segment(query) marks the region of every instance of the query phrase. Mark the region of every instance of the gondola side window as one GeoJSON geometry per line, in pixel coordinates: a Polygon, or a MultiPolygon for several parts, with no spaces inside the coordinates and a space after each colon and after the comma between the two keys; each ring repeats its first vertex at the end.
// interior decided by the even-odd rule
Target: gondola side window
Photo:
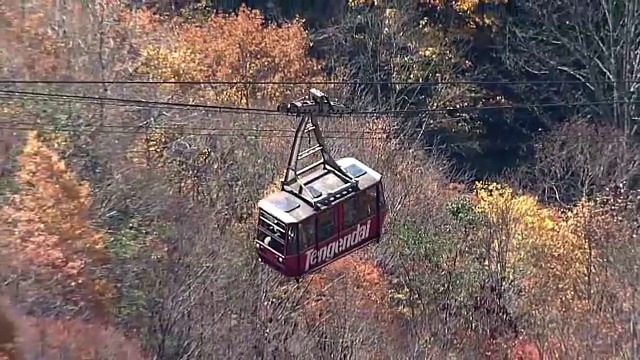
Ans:
{"type": "Polygon", "coordinates": [[[315,218],[310,218],[302,223],[300,226],[303,231],[300,231],[301,237],[301,241],[300,250],[306,249],[315,246],[315,238],[316,234],[315,223],[315,218]]]}
{"type": "Polygon", "coordinates": [[[373,216],[376,212],[377,193],[377,189],[375,186],[367,189],[363,192],[359,194],[359,207],[361,219],[365,219],[373,216]]]}
{"type": "Polygon", "coordinates": [[[357,224],[361,220],[361,216],[359,216],[358,211],[359,206],[358,201],[359,196],[357,195],[346,200],[343,205],[344,223],[344,229],[347,229],[357,224]]]}
{"type": "Polygon", "coordinates": [[[379,199],[381,207],[385,207],[386,205],[386,200],[384,191],[384,187],[382,183],[379,183],[379,199]]]}
{"type": "Polygon", "coordinates": [[[288,227],[286,243],[288,245],[286,246],[287,250],[286,255],[288,256],[290,255],[294,255],[298,253],[298,238],[296,234],[297,230],[297,228],[293,226],[288,227]]]}
{"type": "Polygon", "coordinates": [[[270,248],[276,252],[281,255],[284,255],[284,242],[283,242],[279,239],[273,236],[271,236],[263,231],[259,231],[258,237],[259,241],[260,241],[270,248]]]}
{"type": "Polygon", "coordinates": [[[259,223],[258,240],[262,242],[267,246],[281,255],[284,255],[286,233],[285,231],[286,225],[282,222],[270,215],[264,212],[260,213],[259,223]]]}
{"type": "Polygon", "coordinates": [[[318,215],[318,241],[323,241],[328,239],[332,237],[336,232],[335,226],[334,215],[333,210],[328,210],[318,215]]]}

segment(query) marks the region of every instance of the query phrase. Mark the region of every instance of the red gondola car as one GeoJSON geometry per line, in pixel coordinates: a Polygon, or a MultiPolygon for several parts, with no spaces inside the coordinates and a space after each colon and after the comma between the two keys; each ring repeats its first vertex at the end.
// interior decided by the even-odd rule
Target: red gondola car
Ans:
{"type": "Polygon", "coordinates": [[[383,224],[387,209],[381,175],[355,158],[345,158],[335,161],[327,151],[321,132],[313,114],[325,115],[346,112],[344,106],[331,101],[319,91],[312,89],[310,97],[278,108],[283,111],[296,113],[302,116],[294,141],[286,174],[279,192],[262,199],[258,204],[259,210],[257,237],[255,241],[259,258],[265,263],[285,276],[297,279],[355,251],[381,238],[383,224]],[[317,144],[301,151],[302,137],[315,134],[317,144]],[[298,171],[298,163],[315,154],[321,154],[320,159],[298,171]]]}

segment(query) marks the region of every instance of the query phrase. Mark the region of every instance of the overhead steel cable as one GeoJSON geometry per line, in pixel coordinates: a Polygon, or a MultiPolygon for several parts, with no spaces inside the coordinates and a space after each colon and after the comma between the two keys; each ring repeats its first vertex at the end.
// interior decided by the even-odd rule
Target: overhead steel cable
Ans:
{"type": "MultiPolygon", "coordinates": [[[[97,127],[80,129],[69,127],[55,127],[50,125],[38,124],[32,124],[28,126],[7,126],[0,122],[0,130],[21,131],[50,130],[61,132],[96,133],[109,134],[130,134],[128,135],[144,134],[144,129],[128,130],[112,129],[97,127]]],[[[219,132],[220,129],[209,129],[209,131],[203,132],[186,131],[180,132],[173,130],[166,131],[165,134],[171,134],[189,136],[208,136],[231,137],[260,138],[278,138],[291,139],[291,134],[281,135],[283,134],[274,134],[270,132],[257,130],[250,130],[256,133],[243,133],[236,130],[229,132],[219,132]]],[[[324,136],[328,139],[347,139],[372,140],[376,139],[372,132],[363,132],[370,136],[324,136]]],[[[342,133],[342,131],[334,131],[333,133],[342,133]]],[[[376,134],[385,135],[381,132],[376,134]]]]}
{"type": "Polygon", "coordinates": [[[8,90],[0,90],[0,94],[11,95],[16,95],[26,97],[34,97],[59,98],[73,100],[85,100],[94,101],[96,104],[134,106],[139,107],[147,107],[151,106],[158,107],[175,107],[183,109],[190,109],[212,111],[216,111],[224,113],[248,113],[273,114],[284,115],[275,109],[244,108],[228,106],[185,103],[178,103],[154,101],[141,100],[118,98],[91,96],[70,94],[48,93],[26,91],[8,90]]]}
{"type": "MultiPolygon", "coordinates": [[[[68,100],[89,101],[96,104],[107,105],[160,108],[189,109],[227,113],[253,113],[253,114],[290,116],[295,114],[287,114],[271,109],[200,104],[167,102],[92,96],[69,94],[50,93],[10,90],[0,90],[0,94],[8,96],[14,96],[18,98],[39,97],[47,99],[61,99],[68,100]]],[[[423,109],[399,110],[352,111],[339,115],[364,116],[407,114],[413,114],[418,115],[428,113],[459,112],[469,112],[485,110],[516,109],[541,108],[564,107],[578,107],[623,104],[640,104],[640,101],[601,101],[566,103],[518,104],[483,106],[429,108],[423,109]]]]}
{"type": "MultiPolygon", "coordinates": [[[[9,94],[4,90],[0,90],[0,99],[12,101],[20,100],[40,103],[73,104],[81,104],[114,107],[132,108],[137,109],[144,108],[148,108],[170,110],[189,110],[183,106],[157,105],[143,101],[145,104],[135,103],[125,103],[110,101],[101,101],[91,97],[88,98],[75,96],[71,98],[57,94],[53,94],[59,96],[45,97],[47,96],[37,95],[9,94]]],[[[278,115],[284,115],[280,113],[265,113],[261,115],[269,116],[278,115]]],[[[222,110],[221,113],[243,113],[236,111],[230,111],[222,110]]],[[[196,108],[195,110],[204,110],[202,109],[196,108]]],[[[208,109],[204,109],[205,111],[209,111],[208,109]]]]}
{"type": "Polygon", "coordinates": [[[8,85],[45,84],[101,84],[124,85],[235,85],[327,85],[390,85],[413,86],[421,86],[430,87],[442,85],[523,85],[582,84],[586,83],[595,84],[640,84],[640,80],[624,80],[618,81],[604,80],[600,81],[558,80],[502,81],[480,80],[461,80],[418,82],[356,81],[213,81],[177,81],[145,80],[40,80],[0,79],[0,84],[8,85]]]}
{"type": "MultiPolygon", "coordinates": [[[[274,133],[294,133],[296,129],[280,129],[258,128],[222,127],[193,127],[189,126],[187,131],[209,131],[238,132],[274,133]]],[[[100,125],[87,125],[88,130],[99,128],[111,130],[132,130],[135,132],[140,132],[146,130],[176,131],[176,126],[163,125],[147,127],[144,125],[127,125],[105,124],[100,125]]],[[[0,126],[16,128],[17,127],[53,127],[53,126],[37,122],[13,121],[0,121],[0,126]]],[[[364,130],[360,131],[354,130],[323,130],[323,133],[358,134],[369,134],[373,135],[380,134],[386,134],[386,131],[370,131],[364,130]]],[[[184,124],[174,124],[179,126],[184,124]]]]}

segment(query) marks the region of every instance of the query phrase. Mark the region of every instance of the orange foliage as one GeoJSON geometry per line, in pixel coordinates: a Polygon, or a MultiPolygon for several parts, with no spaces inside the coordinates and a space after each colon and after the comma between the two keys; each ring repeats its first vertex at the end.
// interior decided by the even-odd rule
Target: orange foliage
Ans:
{"type": "Polygon", "coordinates": [[[127,49],[125,42],[131,40],[126,36],[129,29],[118,21],[129,2],[118,0],[99,0],[88,2],[78,0],[64,1],[32,0],[28,5],[22,0],[0,0],[0,22],[3,26],[0,35],[0,75],[10,78],[45,79],[71,77],[78,79],[85,77],[95,79],[96,64],[98,52],[107,60],[105,65],[109,68],[109,76],[118,76],[123,70],[129,73],[128,58],[124,52],[117,54],[115,49],[127,49]]]}
{"type": "Polygon", "coordinates": [[[46,318],[20,317],[14,314],[7,301],[0,301],[0,360],[24,360],[33,358],[44,359],[73,359],[84,360],[103,359],[142,360],[144,358],[139,347],[111,328],[98,326],[75,320],[61,320],[46,318]]]}
{"type": "Polygon", "coordinates": [[[78,320],[28,319],[27,324],[40,333],[40,337],[35,339],[47,358],[57,359],[66,354],[70,355],[70,359],[86,360],[101,359],[141,360],[145,358],[138,346],[117,332],[113,328],[86,323],[78,320]]]}
{"type": "MultiPolygon", "coordinates": [[[[309,46],[309,39],[300,19],[281,26],[272,25],[264,26],[263,15],[242,5],[237,15],[218,14],[210,17],[204,24],[185,23],[179,20],[173,20],[164,26],[165,37],[172,39],[173,46],[158,44],[149,45],[143,49],[138,72],[147,74],[153,79],[169,81],[288,81],[314,80],[320,73],[320,63],[306,57],[309,46]]],[[[281,86],[231,85],[223,89],[201,88],[209,99],[239,104],[247,104],[250,100],[271,99],[279,99],[292,90],[281,86]]],[[[143,29],[155,26],[154,21],[160,21],[142,11],[140,15],[143,29]]]]}
{"type": "Polygon", "coordinates": [[[25,69],[25,75],[38,76],[54,73],[58,68],[57,58],[61,43],[48,31],[48,21],[43,11],[31,12],[27,11],[23,12],[7,3],[3,2],[0,6],[0,20],[3,24],[3,28],[0,34],[0,63],[9,64],[16,56],[21,60],[21,64],[25,69]],[[9,53],[8,49],[20,49],[9,53]]]}
{"type": "Polygon", "coordinates": [[[0,360],[21,360],[24,358],[23,351],[24,344],[20,338],[21,329],[19,327],[14,315],[11,311],[8,302],[3,299],[0,299],[0,360]]]}
{"type": "Polygon", "coordinates": [[[511,360],[542,360],[542,353],[538,345],[531,341],[524,339],[518,339],[515,343],[512,349],[511,360]]]}
{"type": "Polygon", "coordinates": [[[314,291],[316,299],[309,303],[311,309],[315,309],[319,312],[316,315],[320,318],[326,310],[317,307],[322,303],[329,300],[335,296],[333,280],[341,282],[340,277],[344,276],[344,281],[340,286],[346,285],[348,287],[353,286],[352,291],[358,293],[358,297],[352,292],[355,308],[373,310],[373,316],[383,318],[387,316],[387,297],[385,284],[382,275],[374,264],[364,259],[358,258],[354,255],[340,259],[329,265],[320,272],[311,278],[311,287],[314,291]]]}
{"type": "Polygon", "coordinates": [[[338,260],[328,265],[320,272],[310,277],[310,296],[305,305],[309,316],[316,321],[321,322],[335,314],[334,309],[339,306],[346,306],[345,311],[356,314],[365,312],[365,318],[372,318],[380,325],[380,329],[395,344],[401,347],[404,342],[398,314],[393,308],[388,299],[388,288],[384,276],[376,265],[370,260],[356,254],[338,260]],[[335,300],[343,299],[338,305],[335,300]]]}
{"type": "Polygon", "coordinates": [[[21,187],[21,193],[12,197],[9,206],[1,210],[4,217],[11,220],[14,232],[6,245],[13,253],[11,265],[24,270],[32,270],[39,274],[54,277],[61,276],[67,280],[58,290],[67,293],[71,291],[77,301],[99,306],[104,305],[98,300],[104,300],[111,296],[111,286],[102,280],[92,280],[88,273],[89,268],[102,266],[107,259],[103,249],[105,236],[91,227],[87,219],[87,212],[91,203],[89,184],[79,181],[55,152],[42,143],[35,130],[29,134],[28,141],[18,159],[20,168],[17,179],[21,187]]]}

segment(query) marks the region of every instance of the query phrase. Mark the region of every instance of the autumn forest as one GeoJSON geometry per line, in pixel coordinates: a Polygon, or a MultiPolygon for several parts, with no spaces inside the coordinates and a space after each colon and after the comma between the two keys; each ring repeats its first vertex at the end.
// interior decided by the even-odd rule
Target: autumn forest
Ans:
{"type": "Polygon", "coordinates": [[[0,360],[137,359],[175,360],[180,359],[640,359],[640,21],[640,0],[532,0],[246,1],[154,0],[0,0],[0,360]],[[335,157],[354,156],[383,174],[389,208],[382,240],[295,283],[260,263],[255,256],[256,203],[277,188],[286,165],[295,126],[294,117],[257,111],[305,96],[313,86],[339,100],[359,113],[319,121],[335,157]]]}

